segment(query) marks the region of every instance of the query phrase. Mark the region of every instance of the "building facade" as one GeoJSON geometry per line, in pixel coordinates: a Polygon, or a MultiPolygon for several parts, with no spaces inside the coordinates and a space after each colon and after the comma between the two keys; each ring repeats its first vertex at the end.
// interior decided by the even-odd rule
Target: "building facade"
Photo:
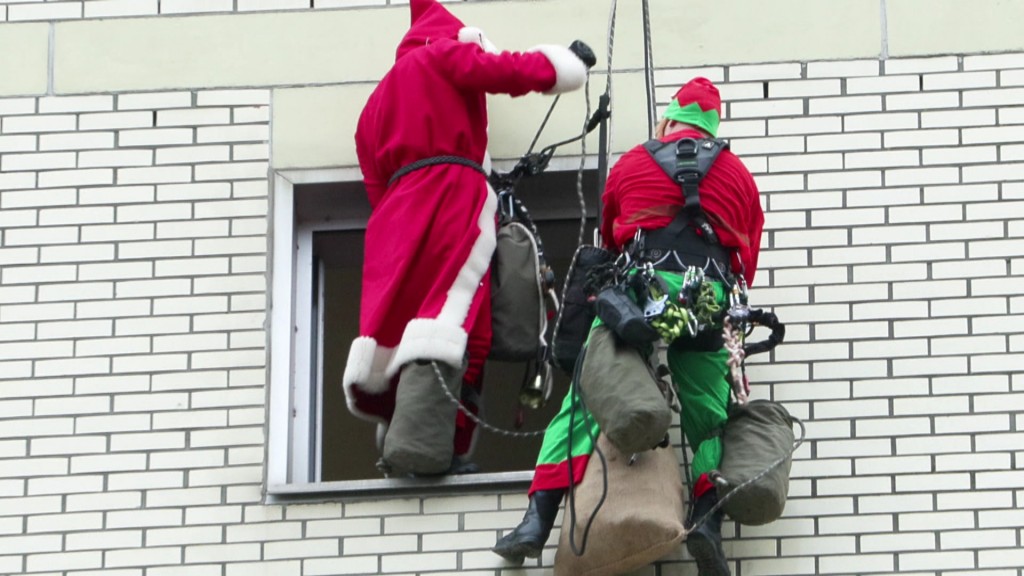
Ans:
{"type": "MultiPolygon", "coordinates": [[[[175,576],[386,574],[550,575],[555,547],[522,568],[508,566],[488,550],[498,536],[517,523],[526,505],[527,463],[491,464],[492,475],[423,484],[383,479],[373,471],[373,428],[346,422],[334,374],[347,349],[365,216],[352,137],[364,99],[387,68],[408,22],[407,8],[394,0],[0,0],[0,574],[175,576]]],[[[1024,3],[999,0],[735,0],[710,10],[694,2],[650,0],[656,104],[693,75],[706,75],[721,87],[724,103],[722,133],[756,176],[768,220],[753,304],[774,310],[787,325],[787,344],[748,366],[756,396],[781,401],[807,424],[807,439],[794,461],[789,505],[781,521],[762,527],[726,526],[726,549],[736,575],[875,574],[1022,576],[1024,570],[1024,289],[1024,17],[1024,3]]],[[[599,55],[588,91],[562,97],[543,136],[549,143],[574,135],[606,86],[610,3],[587,0],[471,0],[447,4],[464,21],[482,27],[501,49],[585,39],[599,55]]],[[[647,137],[641,5],[619,2],[614,35],[612,153],[620,153],[647,137]]],[[[551,100],[533,95],[522,99],[492,98],[491,153],[505,169],[526,150],[551,100]]],[[[576,165],[593,171],[598,141],[559,150],[549,176],[574,182],[576,165]]],[[[681,551],[636,575],[694,575],[695,567],[681,551]]],[[[554,205],[552,222],[573,217],[554,205]]]]}

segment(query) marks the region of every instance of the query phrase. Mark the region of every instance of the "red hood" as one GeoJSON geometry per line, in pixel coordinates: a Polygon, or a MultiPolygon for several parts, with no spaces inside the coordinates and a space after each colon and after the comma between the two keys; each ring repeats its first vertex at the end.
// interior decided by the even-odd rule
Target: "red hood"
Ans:
{"type": "Polygon", "coordinates": [[[401,41],[396,52],[396,61],[411,51],[424,46],[430,41],[444,38],[456,40],[464,24],[444,7],[435,0],[411,0],[410,4],[411,14],[411,24],[410,28],[401,41]]]}

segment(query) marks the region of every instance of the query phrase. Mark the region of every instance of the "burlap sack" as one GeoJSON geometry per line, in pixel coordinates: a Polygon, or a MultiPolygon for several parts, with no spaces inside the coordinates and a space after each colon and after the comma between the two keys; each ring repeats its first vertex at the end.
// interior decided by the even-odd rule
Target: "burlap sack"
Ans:
{"type": "Polygon", "coordinates": [[[730,407],[729,416],[722,438],[723,454],[718,473],[729,484],[718,487],[719,498],[723,498],[736,487],[761,473],[779,459],[783,459],[782,463],[760,478],[740,490],[722,506],[727,515],[738,523],[746,525],[760,525],[772,522],[782,515],[787,499],[794,441],[793,418],[782,405],[765,400],[754,400],[743,406],[735,405],[730,407]]]}
{"type": "Polygon", "coordinates": [[[492,342],[489,357],[494,360],[517,362],[537,360],[542,334],[546,327],[546,321],[540,277],[540,267],[537,246],[532,234],[526,226],[518,222],[509,222],[499,227],[492,269],[492,342]]]}
{"type": "MultiPolygon", "coordinates": [[[[563,516],[563,525],[554,565],[554,576],[611,576],[625,574],[652,563],[677,550],[685,538],[684,517],[684,490],[681,480],[676,449],[671,447],[641,453],[634,464],[628,465],[630,455],[623,455],[601,434],[597,444],[607,460],[607,497],[596,515],[581,556],[576,556],[569,545],[571,517],[567,498],[563,516]]],[[[576,487],[575,505],[576,509],[575,536],[577,551],[581,546],[584,531],[595,507],[605,491],[603,465],[596,452],[590,460],[582,483],[576,487]]]]}
{"type": "Polygon", "coordinates": [[[601,325],[593,328],[583,362],[580,384],[584,402],[597,421],[603,434],[622,452],[628,454],[646,451],[659,444],[664,438],[672,419],[671,411],[643,355],[635,348],[620,341],[607,326],[601,325]]]}

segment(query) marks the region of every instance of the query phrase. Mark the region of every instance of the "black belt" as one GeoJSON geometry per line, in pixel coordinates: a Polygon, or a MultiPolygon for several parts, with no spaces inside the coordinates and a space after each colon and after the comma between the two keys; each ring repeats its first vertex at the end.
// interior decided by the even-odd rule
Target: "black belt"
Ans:
{"type": "Polygon", "coordinates": [[[651,262],[655,269],[664,271],[683,272],[688,268],[692,266],[703,269],[707,275],[720,280],[725,280],[724,275],[730,274],[731,266],[729,262],[711,257],[705,254],[697,254],[676,250],[651,249],[641,251],[634,256],[638,259],[651,262]]]}
{"type": "Polygon", "coordinates": [[[469,167],[486,176],[488,175],[481,165],[469,159],[463,157],[451,155],[443,155],[430,157],[415,161],[400,168],[392,175],[388,182],[388,187],[403,176],[413,171],[430,166],[444,164],[454,164],[469,167]]]}
{"type": "Polygon", "coordinates": [[[700,236],[692,226],[687,226],[680,231],[664,228],[642,232],[638,241],[631,248],[631,255],[635,258],[650,261],[656,269],[671,271],[684,271],[691,266],[704,268],[705,272],[716,277],[731,274],[731,260],[730,251],[719,243],[710,243],[700,236]]]}

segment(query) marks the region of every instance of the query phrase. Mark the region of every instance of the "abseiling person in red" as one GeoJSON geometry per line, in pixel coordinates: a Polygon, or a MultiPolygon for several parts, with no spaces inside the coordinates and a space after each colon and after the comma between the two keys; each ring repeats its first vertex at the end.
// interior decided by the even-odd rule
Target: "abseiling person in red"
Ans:
{"type": "MultiPolygon", "coordinates": [[[[634,239],[637,229],[654,230],[667,226],[681,209],[683,201],[678,184],[668,178],[642,146],[637,146],[622,156],[609,174],[604,195],[601,233],[606,245],[616,253],[621,252],[634,239]]],[[[756,185],[749,171],[731,150],[724,150],[699,185],[700,203],[721,244],[731,251],[731,265],[733,272],[744,277],[748,285],[752,284],[756,270],[764,218],[756,185]]],[[[698,138],[714,137],[720,121],[721,102],[718,90],[710,80],[698,76],[679,89],[656,131],[656,137],[663,142],[674,142],[684,138],[698,138]],[[671,115],[690,121],[673,120],[671,115]]]]}
{"type": "Polygon", "coordinates": [[[497,52],[479,29],[467,27],[434,0],[410,0],[411,26],[397,49],[396,62],[371,95],[361,115],[355,137],[358,157],[372,211],[366,230],[359,337],[352,343],[343,379],[349,409],[356,415],[382,423],[383,469],[415,474],[436,474],[458,469],[459,457],[470,452],[475,428],[442,394],[431,361],[436,361],[451,392],[473,408],[481,390],[482,371],[491,343],[489,267],[496,242],[496,197],[488,182],[486,93],[499,93],[519,96],[530,92],[561,93],[584,85],[588,69],[574,51],[562,46],[543,45],[526,52],[497,52]]]}
{"type": "MultiPolygon", "coordinates": [[[[728,308],[727,290],[740,277],[752,284],[756,269],[764,219],[755,180],[738,157],[725,148],[698,185],[700,207],[718,242],[710,241],[697,222],[683,211],[684,196],[680,186],[659,165],[642,143],[625,153],[611,168],[603,197],[602,234],[606,247],[616,254],[628,252],[637,260],[649,262],[675,302],[690,266],[706,270],[718,306],[728,308]],[[687,219],[683,234],[667,234],[678,215],[687,219]],[[635,240],[659,252],[632,246],[635,240]]],[[[719,466],[722,455],[721,437],[715,432],[725,425],[730,397],[729,353],[722,344],[721,327],[678,339],[668,343],[666,359],[681,407],[680,424],[695,455],[690,468],[695,481],[689,525],[706,515],[717,504],[717,493],[707,474],[719,466]]],[[[514,563],[541,555],[567,488],[581,482],[600,430],[594,418],[586,416],[573,394],[567,394],[560,411],[546,429],[530,491],[530,504],[519,526],[498,540],[492,551],[514,563]]],[[[694,78],[676,93],[656,131],[656,139],[667,145],[688,137],[695,140],[716,137],[720,122],[721,102],[718,90],[707,78],[694,78]]],[[[687,548],[698,564],[699,576],[728,576],[730,572],[721,544],[722,513],[720,509],[687,536],[687,548]]],[[[594,330],[609,328],[595,324],[594,330]]]]}

